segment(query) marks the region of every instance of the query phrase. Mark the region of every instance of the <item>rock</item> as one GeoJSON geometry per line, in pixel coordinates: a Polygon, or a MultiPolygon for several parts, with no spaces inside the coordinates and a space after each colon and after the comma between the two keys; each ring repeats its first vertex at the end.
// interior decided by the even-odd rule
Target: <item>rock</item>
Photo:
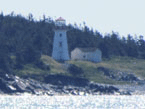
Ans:
{"type": "Polygon", "coordinates": [[[3,80],[4,79],[7,81],[14,81],[15,80],[13,75],[6,74],[3,76],[3,80]]]}
{"type": "Polygon", "coordinates": [[[35,92],[36,92],[34,87],[30,86],[27,86],[25,91],[30,93],[35,94],[35,92]]]}
{"type": "Polygon", "coordinates": [[[90,82],[86,79],[80,78],[76,78],[59,75],[50,75],[44,79],[48,79],[47,82],[48,83],[43,83],[30,78],[25,79],[12,75],[10,75],[6,74],[8,75],[3,75],[0,79],[0,93],[3,94],[3,93],[10,94],[21,95],[19,94],[26,93],[38,95],[50,95],[48,96],[57,95],[55,94],[60,95],[68,94],[75,95],[85,95],[89,94],[93,95],[98,93],[102,94],[104,93],[108,94],[110,93],[114,94],[112,93],[119,90],[118,89],[112,86],[108,87],[108,86],[99,85],[95,83],[90,82]]]}
{"type": "Polygon", "coordinates": [[[55,94],[50,91],[49,91],[45,93],[49,96],[53,96],[55,94]]]}
{"type": "Polygon", "coordinates": [[[78,92],[79,91],[74,90],[70,92],[72,93],[70,94],[75,95],[79,95],[78,92]]]}
{"type": "Polygon", "coordinates": [[[105,77],[106,76],[110,76],[109,69],[104,67],[98,67],[97,70],[100,71],[104,72],[105,77]]]}
{"type": "Polygon", "coordinates": [[[16,82],[13,84],[14,85],[12,86],[16,88],[18,92],[24,92],[26,88],[26,85],[24,83],[20,82],[16,82]]]}
{"type": "Polygon", "coordinates": [[[145,84],[145,80],[141,80],[136,83],[136,84],[140,85],[144,85],[145,84]]]}
{"type": "Polygon", "coordinates": [[[90,84],[89,85],[90,90],[91,89],[98,88],[98,85],[96,84],[92,83],[90,84]]]}
{"type": "Polygon", "coordinates": [[[86,92],[81,91],[83,92],[79,91],[78,95],[82,95],[80,96],[85,95],[86,95],[86,92]]]}
{"type": "Polygon", "coordinates": [[[97,90],[100,92],[105,92],[105,88],[101,85],[100,85],[97,90]]]}
{"type": "Polygon", "coordinates": [[[130,95],[132,94],[128,91],[124,91],[120,92],[120,95],[130,95]]]}
{"type": "Polygon", "coordinates": [[[118,92],[119,90],[119,89],[113,86],[109,86],[109,90],[114,90],[112,91],[118,92]]]}
{"type": "Polygon", "coordinates": [[[104,76],[105,76],[111,79],[119,81],[126,81],[135,82],[140,81],[133,73],[123,72],[118,71],[116,74],[116,71],[111,71],[107,68],[103,67],[98,67],[97,70],[100,71],[104,72],[104,76]]]}
{"type": "Polygon", "coordinates": [[[55,85],[64,85],[62,86],[69,85],[83,87],[87,86],[89,82],[87,79],[82,78],[72,77],[61,75],[49,75],[44,78],[46,83],[52,84],[55,85]]]}
{"type": "Polygon", "coordinates": [[[9,88],[9,86],[5,80],[1,78],[0,79],[0,90],[5,93],[10,93],[14,92],[13,88],[12,90],[10,86],[9,88]]]}

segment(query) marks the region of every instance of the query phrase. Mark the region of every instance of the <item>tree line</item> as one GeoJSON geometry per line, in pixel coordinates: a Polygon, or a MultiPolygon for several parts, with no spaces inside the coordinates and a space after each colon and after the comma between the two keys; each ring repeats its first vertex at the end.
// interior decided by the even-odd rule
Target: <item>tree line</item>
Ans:
{"type": "MultiPolygon", "coordinates": [[[[55,26],[54,22],[56,22],[51,18],[46,18],[44,14],[43,19],[42,19],[38,21],[34,20],[33,15],[29,14],[28,18],[26,18],[21,15],[14,15],[14,13],[9,14],[4,16],[2,12],[0,15],[0,69],[1,69],[6,72],[10,72],[14,69],[19,69],[24,67],[22,66],[29,63],[33,63],[36,64],[41,63],[40,60],[41,55],[43,54],[51,56],[52,52],[53,40],[54,33],[53,29],[55,26]],[[16,58],[14,63],[12,60],[13,55],[16,58]]],[[[83,29],[77,28],[76,29],[76,25],[69,24],[68,26],[69,30],[67,33],[69,53],[71,53],[72,50],[77,47],[94,47],[99,48],[102,52],[103,59],[104,58],[110,58],[113,56],[127,56],[137,58],[145,59],[145,41],[143,37],[144,36],[137,36],[137,38],[133,38],[133,36],[129,35],[126,37],[122,37],[117,33],[113,32],[109,34],[104,35],[104,36],[97,31],[94,32],[94,31],[85,25],[84,25],[83,29]]]]}

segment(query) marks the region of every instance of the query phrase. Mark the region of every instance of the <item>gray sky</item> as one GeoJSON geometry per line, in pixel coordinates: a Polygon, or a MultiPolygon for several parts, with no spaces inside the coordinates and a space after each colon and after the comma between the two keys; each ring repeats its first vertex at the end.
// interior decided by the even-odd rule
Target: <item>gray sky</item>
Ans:
{"type": "Polygon", "coordinates": [[[34,18],[39,19],[44,14],[51,17],[56,18],[60,16],[61,16],[66,19],[67,23],[75,24],[74,23],[76,22],[79,26],[80,22],[83,26],[83,22],[85,21],[87,26],[94,29],[95,30],[97,30],[103,34],[113,32],[111,31],[117,32],[122,36],[127,36],[127,34],[135,35],[141,35],[145,36],[145,0],[3,0],[0,4],[0,11],[4,11],[4,14],[10,14],[13,10],[16,14],[20,14],[26,17],[27,17],[30,12],[34,15],[34,18]]]}

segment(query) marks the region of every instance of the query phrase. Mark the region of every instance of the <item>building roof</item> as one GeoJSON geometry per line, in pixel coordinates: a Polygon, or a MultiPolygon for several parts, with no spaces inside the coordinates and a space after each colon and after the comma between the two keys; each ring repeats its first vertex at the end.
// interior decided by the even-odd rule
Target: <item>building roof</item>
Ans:
{"type": "Polygon", "coordinates": [[[65,19],[61,17],[57,18],[59,19],[56,19],[56,21],[65,21],[65,19]]]}
{"type": "Polygon", "coordinates": [[[90,47],[88,48],[77,48],[79,49],[83,52],[93,52],[97,50],[97,48],[90,47]]]}

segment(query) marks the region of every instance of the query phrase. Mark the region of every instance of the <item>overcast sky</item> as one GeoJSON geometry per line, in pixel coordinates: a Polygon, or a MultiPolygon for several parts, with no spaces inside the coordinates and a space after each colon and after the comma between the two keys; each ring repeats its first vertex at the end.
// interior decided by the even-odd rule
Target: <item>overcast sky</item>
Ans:
{"type": "Polygon", "coordinates": [[[66,19],[67,23],[75,24],[74,23],[76,22],[79,26],[80,22],[82,25],[85,20],[86,24],[86,25],[95,30],[97,30],[103,34],[113,32],[111,31],[117,32],[122,36],[127,36],[127,34],[135,35],[141,35],[145,36],[145,0],[1,0],[0,5],[0,11],[3,11],[4,15],[9,14],[14,10],[15,14],[20,14],[26,17],[27,17],[29,13],[33,14],[34,18],[39,19],[44,14],[51,17],[56,18],[60,16],[61,16],[66,19]]]}

